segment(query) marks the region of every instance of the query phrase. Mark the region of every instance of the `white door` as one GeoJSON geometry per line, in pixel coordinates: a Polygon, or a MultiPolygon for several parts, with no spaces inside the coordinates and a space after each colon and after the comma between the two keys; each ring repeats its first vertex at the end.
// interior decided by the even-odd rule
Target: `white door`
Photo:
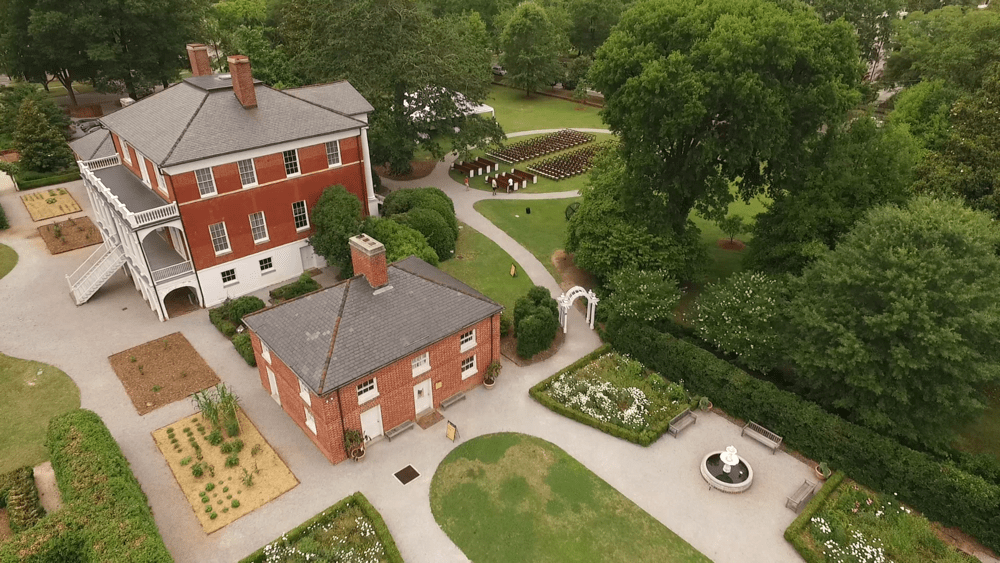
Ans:
{"type": "Polygon", "coordinates": [[[422,382],[415,385],[413,389],[415,406],[415,412],[419,414],[425,411],[433,408],[433,403],[431,383],[431,379],[428,378],[422,382]]]}
{"type": "Polygon", "coordinates": [[[315,267],[315,254],[311,245],[307,244],[300,248],[300,255],[303,271],[308,270],[315,267]]]}
{"type": "Polygon", "coordinates": [[[362,432],[367,440],[373,439],[383,434],[382,416],[380,406],[375,407],[361,413],[362,432]]]}
{"type": "Polygon", "coordinates": [[[280,397],[276,381],[275,375],[269,367],[265,367],[268,377],[268,381],[270,389],[272,399],[279,405],[281,405],[280,397]]]}

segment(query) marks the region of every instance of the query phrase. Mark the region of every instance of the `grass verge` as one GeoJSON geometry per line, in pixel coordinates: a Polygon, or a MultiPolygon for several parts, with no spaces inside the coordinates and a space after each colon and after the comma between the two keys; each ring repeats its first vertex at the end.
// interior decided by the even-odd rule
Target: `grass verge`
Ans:
{"type": "Polygon", "coordinates": [[[554,252],[565,246],[567,222],[565,216],[565,210],[568,205],[582,198],[568,198],[547,200],[483,200],[475,204],[475,209],[529,251],[544,265],[557,281],[561,282],[561,277],[551,259],[554,252]],[[527,213],[525,208],[530,208],[531,212],[527,213]]]}
{"type": "Polygon", "coordinates": [[[523,91],[493,84],[486,103],[494,108],[497,120],[506,133],[521,131],[575,127],[607,129],[599,115],[600,108],[588,106],[571,101],[535,94],[528,98],[523,91]]]}
{"type": "Polygon", "coordinates": [[[18,254],[11,247],[1,244],[0,245],[0,278],[2,278],[8,274],[16,265],[18,261],[18,254]]]}

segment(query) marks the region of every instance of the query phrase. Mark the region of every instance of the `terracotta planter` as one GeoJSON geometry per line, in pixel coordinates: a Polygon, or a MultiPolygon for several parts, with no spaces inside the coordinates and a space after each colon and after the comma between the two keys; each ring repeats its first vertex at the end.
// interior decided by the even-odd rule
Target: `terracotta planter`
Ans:
{"type": "Polygon", "coordinates": [[[824,481],[830,476],[828,475],[824,475],[819,466],[817,465],[818,466],[814,466],[814,471],[818,479],[824,481]]]}
{"type": "Polygon", "coordinates": [[[351,458],[356,461],[360,461],[364,458],[365,454],[365,447],[359,447],[352,450],[351,454],[351,458]]]}
{"type": "Polygon", "coordinates": [[[491,389],[495,386],[496,382],[496,380],[490,381],[486,380],[485,379],[483,384],[486,389],[491,389]]]}

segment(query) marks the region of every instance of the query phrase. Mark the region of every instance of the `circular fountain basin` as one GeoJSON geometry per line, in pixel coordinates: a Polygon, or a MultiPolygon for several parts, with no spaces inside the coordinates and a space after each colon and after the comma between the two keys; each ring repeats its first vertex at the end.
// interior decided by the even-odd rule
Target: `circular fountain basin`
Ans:
{"type": "Polygon", "coordinates": [[[737,464],[729,466],[729,473],[724,471],[725,465],[721,459],[722,451],[708,453],[701,463],[701,472],[703,477],[710,486],[721,491],[734,494],[743,492],[749,489],[753,480],[753,471],[750,465],[741,458],[737,464]]]}

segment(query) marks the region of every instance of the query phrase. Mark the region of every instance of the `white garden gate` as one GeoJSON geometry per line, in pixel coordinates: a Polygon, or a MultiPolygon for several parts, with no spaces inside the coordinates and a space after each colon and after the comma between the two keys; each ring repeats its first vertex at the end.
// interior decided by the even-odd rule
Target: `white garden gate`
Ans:
{"type": "Polygon", "coordinates": [[[559,320],[565,334],[568,329],[568,311],[578,297],[585,297],[587,300],[587,310],[586,319],[591,329],[595,328],[594,327],[596,312],[596,306],[599,300],[592,290],[587,290],[580,286],[575,286],[566,293],[563,293],[558,300],[559,308],[559,320]]]}

